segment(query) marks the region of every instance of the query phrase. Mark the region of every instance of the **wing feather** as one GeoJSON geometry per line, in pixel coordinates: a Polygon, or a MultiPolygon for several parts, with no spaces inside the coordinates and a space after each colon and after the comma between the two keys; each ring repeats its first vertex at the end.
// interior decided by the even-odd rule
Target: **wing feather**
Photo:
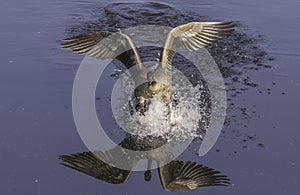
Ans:
{"type": "Polygon", "coordinates": [[[138,52],[132,40],[129,36],[119,32],[115,33],[106,31],[98,31],[96,32],[90,33],[70,38],[64,39],[61,42],[61,46],[63,49],[70,50],[78,54],[97,58],[98,59],[116,59],[123,63],[127,69],[135,69],[131,73],[133,78],[140,77],[146,77],[147,70],[142,63],[138,52]]]}
{"type": "MultiPolygon", "coordinates": [[[[67,155],[62,155],[58,158],[63,161],[60,164],[88,175],[100,180],[110,183],[116,184],[120,184],[126,182],[132,172],[129,170],[125,170],[112,166],[106,162],[113,162],[114,155],[110,153],[114,151],[106,151],[104,152],[98,151],[96,152],[86,152],[67,155]],[[103,160],[104,158],[105,162],[103,160]]],[[[124,163],[129,163],[127,167],[132,168],[136,165],[136,159],[131,161],[124,161],[124,163]]],[[[114,158],[121,158],[118,156],[114,158]]]]}
{"type": "Polygon", "coordinates": [[[192,22],[177,27],[170,31],[166,40],[162,54],[161,60],[163,69],[171,69],[172,60],[174,56],[178,49],[183,48],[194,51],[213,43],[227,35],[232,34],[234,25],[232,22],[192,22]]]}
{"type": "Polygon", "coordinates": [[[205,166],[197,164],[198,163],[187,161],[189,162],[177,161],[173,161],[159,168],[159,173],[161,181],[163,188],[167,191],[183,191],[199,189],[199,188],[211,186],[225,186],[230,184],[229,180],[226,175],[221,175],[220,172],[205,166]]]}

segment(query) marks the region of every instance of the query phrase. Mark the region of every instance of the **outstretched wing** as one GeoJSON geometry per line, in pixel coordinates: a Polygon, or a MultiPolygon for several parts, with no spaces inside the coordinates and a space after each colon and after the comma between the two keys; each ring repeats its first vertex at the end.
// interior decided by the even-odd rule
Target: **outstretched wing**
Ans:
{"type": "Polygon", "coordinates": [[[70,38],[64,39],[61,42],[61,46],[63,49],[70,50],[81,55],[84,55],[97,58],[98,59],[117,59],[123,63],[128,70],[134,66],[132,74],[133,78],[136,76],[141,76],[141,74],[146,78],[146,69],[142,63],[138,52],[135,45],[130,37],[122,33],[117,32],[117,33],[105,31],[98,31],[96,32],[90,33],[70,38]]]}
{"type": "Polygon", "coordinates": [[[232,33],[234,29],[233,28],[234,26],[232,22],[191,22],[186,24],[178,26],[170,31],[165,42],[163,51],[161,57],[161,61],[162,63],[160,68],[164,70],[171,69],[172,60],[174,56],[178,49],[183,48],[193,51],[197,50],[210,44],[222,38],[226,35],[228,35],[232,33]]]}
{"type": "Polygon", "coordinates": [[[189,162],[177,161],[171,161],[170,163],[163,166],[159,168],[159,172],[160,178],[163,188],[167,191],[180,191],[193,190],[204,187],[213,186],[225,186],[230,184],[229,179],[225,176],[220,174],[220,172],[202,165],[198,165],[197,163],[188,161],[189,162]]]}

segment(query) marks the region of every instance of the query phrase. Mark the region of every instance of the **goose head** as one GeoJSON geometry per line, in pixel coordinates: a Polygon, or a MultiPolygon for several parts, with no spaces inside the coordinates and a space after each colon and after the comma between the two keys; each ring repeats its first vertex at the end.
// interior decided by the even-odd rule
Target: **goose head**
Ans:
{"type": "Polygon", "coordinates": [[[137,105],[136,106],[136,111],[138,111],[142,113],[146,112],[151,102],[152,97],[153,98],[157,100],[166,104],[166,106],[169,106],[171,102],[171,98],[173,94],[173,92],[171,86],[167,84],[160,82],[154,81],[150,81],[142,84],[135,88],[134,93],[134,95],[138,101],[137,105]]]}

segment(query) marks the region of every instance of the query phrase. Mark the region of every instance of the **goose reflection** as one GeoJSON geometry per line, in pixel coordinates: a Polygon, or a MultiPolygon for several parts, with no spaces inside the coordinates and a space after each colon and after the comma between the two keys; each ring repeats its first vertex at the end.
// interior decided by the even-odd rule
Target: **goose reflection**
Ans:
{"type": "MultiPolygon", "coordinates": [[[[165,140],[157,138],[150,137],[142,139],[136,136],[129,135],[116,147],[107,151],[86,152],[67,155],[62,155],[58,158],[63,161],[60,163],[65,166],[108,183],[117,184],[121,184],[126,182],[137,164],[138,161],[143,158],[140,156],[134,156],[129,154],[124,151],[119,149],[119,145],[123,148],[134,150],[148,150],[152,148],[161,146],[165,140]],[[118,168],[112,165],[115,160],[120,161],[128,168],[125,169],[118,168]]],[[[157,154],[145,156],[148,160],[148,170],[145,171],[144,178],[147,182],[151,180],[151,168],[152,160],[156,161],[162,187],[167,191],[171,192],[193,190],[199,189],[204,187],[217,186],[226,186],[230,184],[230,182],[227,176],[221,174],[220,172],[206,166],[196,163],[196,162],[173,160],[165,164],[164,161],[171,157],[169,152],[166,150],[157,154]]]]}
{"type": "Polygon", "coordinates": [[[172,61],[174,56],[179,49],[187,49],[191,51],[195,51],[217,41],[227,35],[232,34],[234,26],[232,22],[191,22],[173,28],[168,34],[163,47],[159,60],[160,64],[152,71],[147,69],[141,60],[138,50],[130,37],[124,33],[118,32],[99,31],[62,40],[61,45],[63,49],[70,50],[81,55],[85,55],[99,59],[116,59],[123,63],[130,73],[135,83],[134,97],[138,100],[135,109],[143,114],[147,110],[147,106],[151,103],[151,98],[154,98],[170,106],[171,98],[173,93],[171,85],[171,79],[172,61]]]}

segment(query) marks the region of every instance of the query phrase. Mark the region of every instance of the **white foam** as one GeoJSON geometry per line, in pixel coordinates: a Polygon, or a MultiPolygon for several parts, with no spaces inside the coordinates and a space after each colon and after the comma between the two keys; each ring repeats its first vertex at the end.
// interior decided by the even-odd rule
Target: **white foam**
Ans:
{"type": "Polygon", "coordinates": [[[151,102],[147,111],[143,114],[134,110],[134,105],[129,105],[134,101],[132,96],[134,89],[133,81],[128,78],[124,73],[122,77],[122,82],[117,82],[113,90],[112,105],[114,115],[116,120],[123,129],[131,134],[138,135],[141,137],[145,137],[151,135],[165,138],[169,140],[182,140],[194,138],[201,136],[199,133],[199,122],[205,114],[207,109],[206,105],[201,95],[203,87],[198,85],[194,87],[192,85],[187,78],[181,75],[173,76],[173,83],[176,83],[172,86],[174,93],[173,98],[176,99],[176,105],[168,106],[164,103],[159,101],[155,97],[151,99],[151,102]]]}

